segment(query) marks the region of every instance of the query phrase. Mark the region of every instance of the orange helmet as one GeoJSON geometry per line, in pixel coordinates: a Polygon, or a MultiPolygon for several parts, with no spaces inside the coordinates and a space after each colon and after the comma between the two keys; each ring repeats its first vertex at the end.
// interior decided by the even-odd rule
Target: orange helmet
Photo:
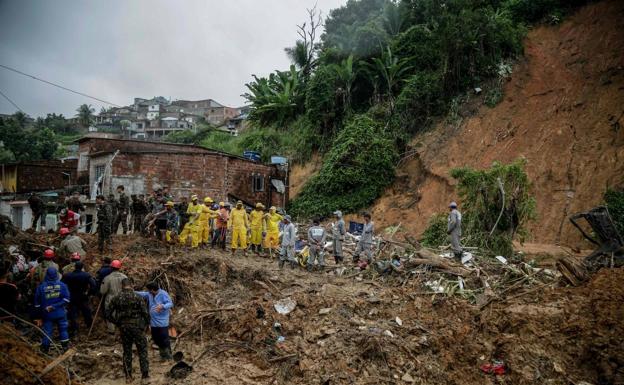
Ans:
{"type": "Polygon", "coordinates": [[[60,235],[63,236],[64,236],[70,233],[70,230],[67,228],[64,227],[60,229],[60,235]]]}
{"type": "Polygon", "coordinates": [[[113,260],[110,265],[112,268],[117,269],[121,269],[122,265],[121,261],[119,260],[113,260]]]}
{"type": "Polygon", "coordinates": [[[53,250],[51,249],[46,249],[44,252],[44,258],[48,260],[50,260],[54,258],[55,254],[53,250]]]}
{"type": "Polygon", "coordinates": [[[72,259],[70,260],[77,261],[81,260],[81,256],[78,252],[73,252],[75,253],[72,253],[70,258],[72,259]]]}

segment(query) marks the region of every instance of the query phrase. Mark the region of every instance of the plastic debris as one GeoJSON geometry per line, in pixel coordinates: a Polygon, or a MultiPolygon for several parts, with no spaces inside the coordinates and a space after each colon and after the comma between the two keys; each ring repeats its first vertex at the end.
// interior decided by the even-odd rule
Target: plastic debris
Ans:
{"type": "Polygon", "coordinates": [[[388,330],[386,330],[382,333],[385,335],[389,337],[393,338],[394,336],[392,332],[388,330]]]}
{"type": "Polygon", "coordinates": [[[290,297],[286,297],[288,298],[285,298],[275,302],[274,305],[275,310],[280,314],[284,315],[288,314],[294,310],[297,305],[297,302],[293,299],[290,297]]]}
{"type": "Polygon", "coordinates": [[[508,264],[507,259],[502,256],[496,256],[495,258],[500,262],[503,264],[508,264]]]}
{"type": "Polygon", "coordinates": [[[461,263],[465,265],[470,261],[474,258],[473,257],[472,253],[468,252],[464,252],[461,259],[461,263]]]}
{"type": "Polygon", "coordinates": [[[403,321],[397,316],[395,319],[395,321],[397,324],[397,325],[401,326],[403,325],[403,321]]]}
{"type": "Polygon", "coordinates": [[[320,315],[324,315],[330,313],[330,310],[331,312],[332,308],[321,308],[318,313],[320,315]]]}
{"type": "Polygon", "coordinates": [[[431,281],[426,281],[424,284],[434,292],[437,293],[443,293],[445,292],[445,288],[441,285],[441,280],[429,280],[431,281]]]}
{"type": "Polygon", "coordinates": [[[502,375],[506,373],[506,367],[505,363],[501,360],[495,360],[491,363],[487,363],[480,366],[480,368],[484,373],[498,375],[502,375]]]}

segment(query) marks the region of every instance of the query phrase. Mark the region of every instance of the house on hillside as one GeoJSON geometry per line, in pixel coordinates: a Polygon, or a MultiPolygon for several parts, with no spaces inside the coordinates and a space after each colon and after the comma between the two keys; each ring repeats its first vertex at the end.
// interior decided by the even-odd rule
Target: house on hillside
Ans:
{"type": "Polygon", "coordinates": [[[77,166],[78,176],[87,180],[93,197],[98,193],[108,194],[114,191],[117,185],[125,185],[127,194],[148,194],[161,186],[168,186],[175,199],[193,194],[212,197],[216,201],[234,201],[239,199],[250,205],[260,202],[268,206],[284,206],[288,200],[287,172],[276,165],[267,165],[251,161],[239,156],[208,149],[200,146],[146,141],[92,138],[87,136],[78,140],[80,158],[77,166]]]}

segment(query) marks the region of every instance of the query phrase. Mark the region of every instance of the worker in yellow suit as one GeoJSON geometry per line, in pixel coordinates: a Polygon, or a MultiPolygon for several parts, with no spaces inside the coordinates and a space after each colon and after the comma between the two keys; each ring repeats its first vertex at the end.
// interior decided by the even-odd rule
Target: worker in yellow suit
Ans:
{"type": "Polygon", "coordinates": [[[201,207],[201,211],[198,218],[198,239],[202,245],[206,245],[210,244],[212,231],[211,224],[211,219],[216,218],[218,214],[218,211],[212,210],[211,206],[214,201],[209,197],[204,198],[204,203],[201,207]]]}
{"type": "Polygon", "coordinates": [[[186,242],[189,235],[191,236],[192,243],[192,247],[198,247],[199,243],[199,232],[198,221],[199,215],[202,210],[202,205],[198,201],[198,195],[191,195],[191,203],[189,203],[187,210],[187,214],[189,214],[189,219],[179,237],[180,244],[186,245],[186,242]]]}
{"type": "Polygon", "coordinates": [[[232,254],[235,254],[236,250],[239,246],[240,241],[240,248],[244,250],[244,255],[247,256],[247,233],[249,226],[249,219],[242,202],[239,200],[236,205],[236,208],[231,211],[228,223],[228,229],[232,231],[231,246],[232,254]]]}
{"type": "Polygon", "coordinates": [[[251,236],[250,242],[251,246],[251,250],[259,256],[262,251],[262,243],[263,237],[266,233],[266,222],[264,218],[264,205],[261,203],[257,203],[254,210],[253,209],[249,215],[250,218],[251,236]]]}
{"type": "Polygon", "coordinates": [[[279,245],[279,223],[284,219],[281,215],[276,212],[276,207],[272,206],[267,214],[265,214],[266,231],[265,242],[265,247],[268,248],[272,256],[273,251],[277,249],[279,245]]]}

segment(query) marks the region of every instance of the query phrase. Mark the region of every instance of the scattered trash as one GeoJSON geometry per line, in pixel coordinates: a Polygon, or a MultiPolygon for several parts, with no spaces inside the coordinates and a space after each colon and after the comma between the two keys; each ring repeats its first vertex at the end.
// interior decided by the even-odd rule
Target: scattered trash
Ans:
{"type": "Polygon", "coordinates": [[[330,313],[330,310],[331,312],[332,308],[321,308],[318,313],[320,315],[324,315],[330,313]]]}
{"type": "Polygon", "coordinates": [[[395,318],[395,322],[400,326],[404,325],[403,324],[403,322],[398,316],[395,318]]]}
{"type": "Polygon", "coordinates": [[[286,297],[288,298],[282,299],[274,303],[274,307],[276,311],[280,314],[284,315],[288,314],[294,310],[297,305],[297,302],[290,297],[286,297]]]}
{"type": "Polygon", "coordinates": [[[459,288],[460,290],[464,290],[464,280],[460,277],[458,277],[458,282],[459,288]]]}
{"type": "Polygon", "coordinates": [[[394,336],[392,332],[388,330],[386,330],[382,333],[385,335],[389,337],[393,338],[394,336]]]}
{"type": "Polygon", "coordinates": [[[281,335],[277,337],[276,342],[277,343],[282,343],[284,342],[286,338],[283,336],[281,335]]]}
{"type": "Polygon", "coordinates": [[[474,258],[473,257],[472,253],[468,252],[464,252],[461,259],[461,263],[465,265],[470,261],[474,258]]]}
{"type": "Polygon", "coordinates": [[[495,258],[500,262],[503,264],[508,264],[507,259],[502,256],[496,256],[495,258]]]}
{"type": "Polygon", "coordinates": [[[426,281],[424,284],[435,293],[443,293],[445,292],[445,288],[441,284],[441,280],[429,280],[431,281],[426,281]]]}
{"type": "Polygon", "coordinates": [[[408,373],[405,373],[401,378],[402,381],[406,382],[411,383],[415,382],[414,378],[408,373]]]}
{"type": "Polygon", "coordinates": [[[192,366],[183,361],[179,361],[166,373],[167,377],[175,379],[183,379],[187,377],[193,370],[192,366]]]}
{"type": "Polygon", "coordinates": [[[484,373],[498,375],[502,375],[506,373],[506,367],[505,363],[501,360],[495,360],[491,363],[487,363],[480,366],[480,368],[484,373]]]}

